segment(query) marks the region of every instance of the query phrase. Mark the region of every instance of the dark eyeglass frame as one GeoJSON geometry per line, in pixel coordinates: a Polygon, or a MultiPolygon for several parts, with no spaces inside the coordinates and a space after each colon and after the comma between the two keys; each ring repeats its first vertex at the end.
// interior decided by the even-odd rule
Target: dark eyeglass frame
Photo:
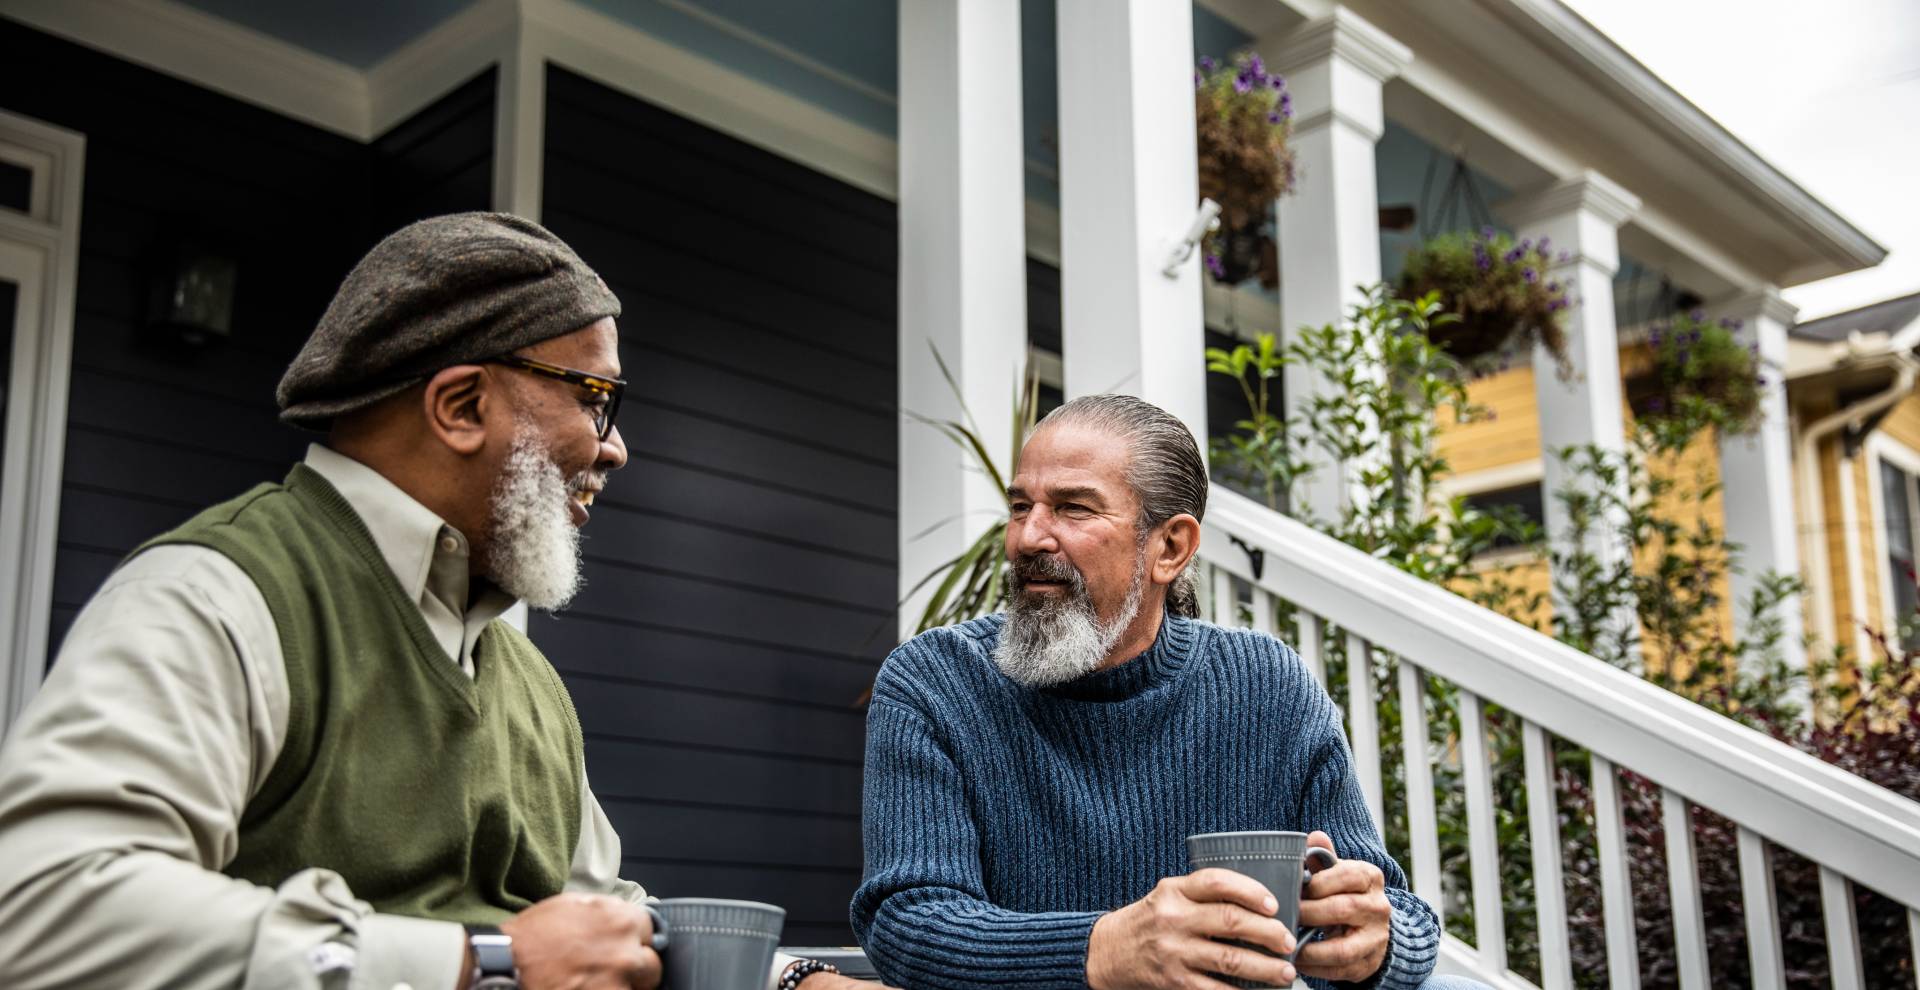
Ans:
{"type": "Polygon", "coordinates": [[[591,414],[600,441],[605,442],[613,430],[626,383],[624,379],[607,377],[514,355],[506,355],[490,359],[484,363],[500,364],[543,377],[566,382],[598,395],[607,396],[608,401],[603,405],[592,408],[591,414]]]}

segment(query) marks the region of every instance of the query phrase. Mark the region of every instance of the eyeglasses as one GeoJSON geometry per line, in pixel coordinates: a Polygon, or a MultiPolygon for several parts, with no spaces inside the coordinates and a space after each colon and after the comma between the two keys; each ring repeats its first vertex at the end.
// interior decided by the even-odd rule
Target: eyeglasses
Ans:
{"type": "Polygon", "coordinates": [[[590,405],[589,411],[600,440],[604,442],[612,431],[627,381],[622,379],[610,378],[512,355],[490,359],[487,363],[504,365],[547,378],[563,381],[587,390],[597,397],[604,397],[605,401],[590,405]]]}

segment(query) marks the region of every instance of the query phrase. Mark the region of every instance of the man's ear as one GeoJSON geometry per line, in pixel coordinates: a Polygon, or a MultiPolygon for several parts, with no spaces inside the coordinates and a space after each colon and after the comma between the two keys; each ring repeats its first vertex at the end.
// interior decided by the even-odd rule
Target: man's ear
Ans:
{"type": "Polygon", "coordinates": [[[1150,579],[1157,585],[1170,585],[1185,570],[1197,551],[1200,540],[1200,524],[1192,514],[1180,513],[1161,524],[1162,535],[1150,542],[1151,554],[1149,559],[1150,579]]]}
{"type": "Polygon", "coordinates": [[[490,387],[492,381],[486,370],[479,365],[457,365],[438,372],[426,383],[423,396],[423,409],[429,430],[452,451],[463,456],[473,456],[483,448],[486,438],[486,418],[498,405],[498,397],[490,387]]]}

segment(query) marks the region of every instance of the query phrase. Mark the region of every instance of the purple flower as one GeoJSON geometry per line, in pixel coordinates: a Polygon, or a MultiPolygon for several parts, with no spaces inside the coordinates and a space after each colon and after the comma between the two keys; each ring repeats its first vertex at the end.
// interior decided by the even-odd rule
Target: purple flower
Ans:
{"type": "Polygon", "coordinates": [[[1549,305],[1549,310],[1556,312],[1568,307],[1570,304],[1566,298],[1553,300],[1549,305]]]}
{"type": "Polygon", "coordinates": [[[1268,123],[1275,125],[1282,123],[1285,118],[1279,112],[1270,112],[1267,116],[1268,123]]]}
{"type": "Polygon", "coordinates": [[[1662,335],[1659,329],[1650,330],[1648,340],[1650,345],[1656,348],[1660,347],[1662,342],[1662,335]]]}
{"type": "Polygon", "coordinates": [[[1291,117],[1292,113],[1292,103],[1290,93],[1283,92],[1280,98],[1279,105],[1281,114],[1286,117],[1291,117]]]}
{"type": "Polygon", "coordinates": [[[1547,252],[1550,242],[1550,238],[1544,236],[1538,240],[1537,249],[1544,254],[1547,252]]]}
{"type": "Polygon", "coordinates": [[[1530,284],[1537,283],[1539,275],[1535,269],[1528,267],[1523,270],[1522,274],[1525,281],[1530,284]]]}
{"type": "Polygon", "coordinates": [[[1222,258],[1216,254],[1207,254],[1204,259],[1205,268],[1217,279],[1225,279],[1225,270],[1222,258]]]}
{"type": "Polygon", "coordinates": [[[1490,225],[1486,225],[1481,228],[1480,233],[1481,237],[1491,240],[1497,233],[1496,228],[1490,225]]]}
{"type": "Polygon", "coordinates": [[[1548,292],[1557,293],[1561,291],[1561,285],[1556,281],[1550,281],[1547,286],[1548,292]]]}
{"type": "Polygon", "coordinates": [[[1513,263],[1517,262],[1524,256],[1525,252],[1517,246],[1509,251],[1503,256],[1503,260],[1508,263],[1513,263]]]}
{"type": "Polygon", "coordinates": [[[1201,69],[1207,71],[1211,71],[1216,67],[1216,63],[1214,59],[1208,56],[1201,56],[1198,63],[1201,69]]]}
{"type": "Polygon", "coordinates": [[[1242,72],[1236,76],[1234,83],[1234,89],[1236,93],[1243,95],[1251,91],[1252,85],[1251,80],[1247,73],[1242,72]]]}
{"type": "Polygon", "coordinates": [[[1247,64],[1250,71],[1257,77],[1263,77],[1266,75],[1263,60],[1259,54],[1255,53],[1250,56],[1247,64]]]}
{"type": "Polygon", "coordinates": [[[1475,259],[1477,268],[1481,271],[1488,271],[1492,265],[1492,259],[1488,256],[1484,254],[1477,254],[1475,259]]]}
{"type": "Polygon", "coordinates": [[[1570,252],[1563,251],[1558,254],[1557,259],[1557,263],[1565,263],[1571,260],[1572,256],[1570,252]]]}
{"type": "Polygon", "coordinates": [[[1658,397],[1648,400],[1648,407],[1650,411],[1658,412],[1664,409],[1664,401],[1658,397]]]}
{"type": "Polygon", "coordinates": [[[1193,74],[1193,79],[1196,89],[1200,88],[1203,84],[1203,76],[1198,70],[1193,74]]]}
{"type": "Polygon", "coordinates": [[[1691,321],[1699,322],[1705,320],[1705,315],[1703,309],[1695,308],[1689,312],[1688,317],[1691,321]]]}

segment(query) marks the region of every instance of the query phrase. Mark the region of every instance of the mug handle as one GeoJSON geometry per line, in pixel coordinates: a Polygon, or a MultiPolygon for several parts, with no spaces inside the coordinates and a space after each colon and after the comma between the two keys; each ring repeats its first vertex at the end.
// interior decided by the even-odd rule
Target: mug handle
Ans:
{"type": "MultiPolygon", "coordinates": [[[[1303,893],[1306,886],[1316,872],[1330,868],[1338,863],[1338,857],[1330,850],[1316,846],[1308,848],[1302,862],[1303,874],[1301,884],[1303,893]]],[[[1295,950],[1286,957],[1289,962],[1294,962],[1301,948],[1320,934],[1319,927],[1304,927],[1295,933],[1296,943],[1295,950]]]]}
{"type": "Polygon", "coordinates": [[[653,903],[647,902],[640,905],[649,915],[652,921],[653,933],[650,947],[657,952],[665,951],[670,944],[669,927],[664,916],[653,903]]]}

